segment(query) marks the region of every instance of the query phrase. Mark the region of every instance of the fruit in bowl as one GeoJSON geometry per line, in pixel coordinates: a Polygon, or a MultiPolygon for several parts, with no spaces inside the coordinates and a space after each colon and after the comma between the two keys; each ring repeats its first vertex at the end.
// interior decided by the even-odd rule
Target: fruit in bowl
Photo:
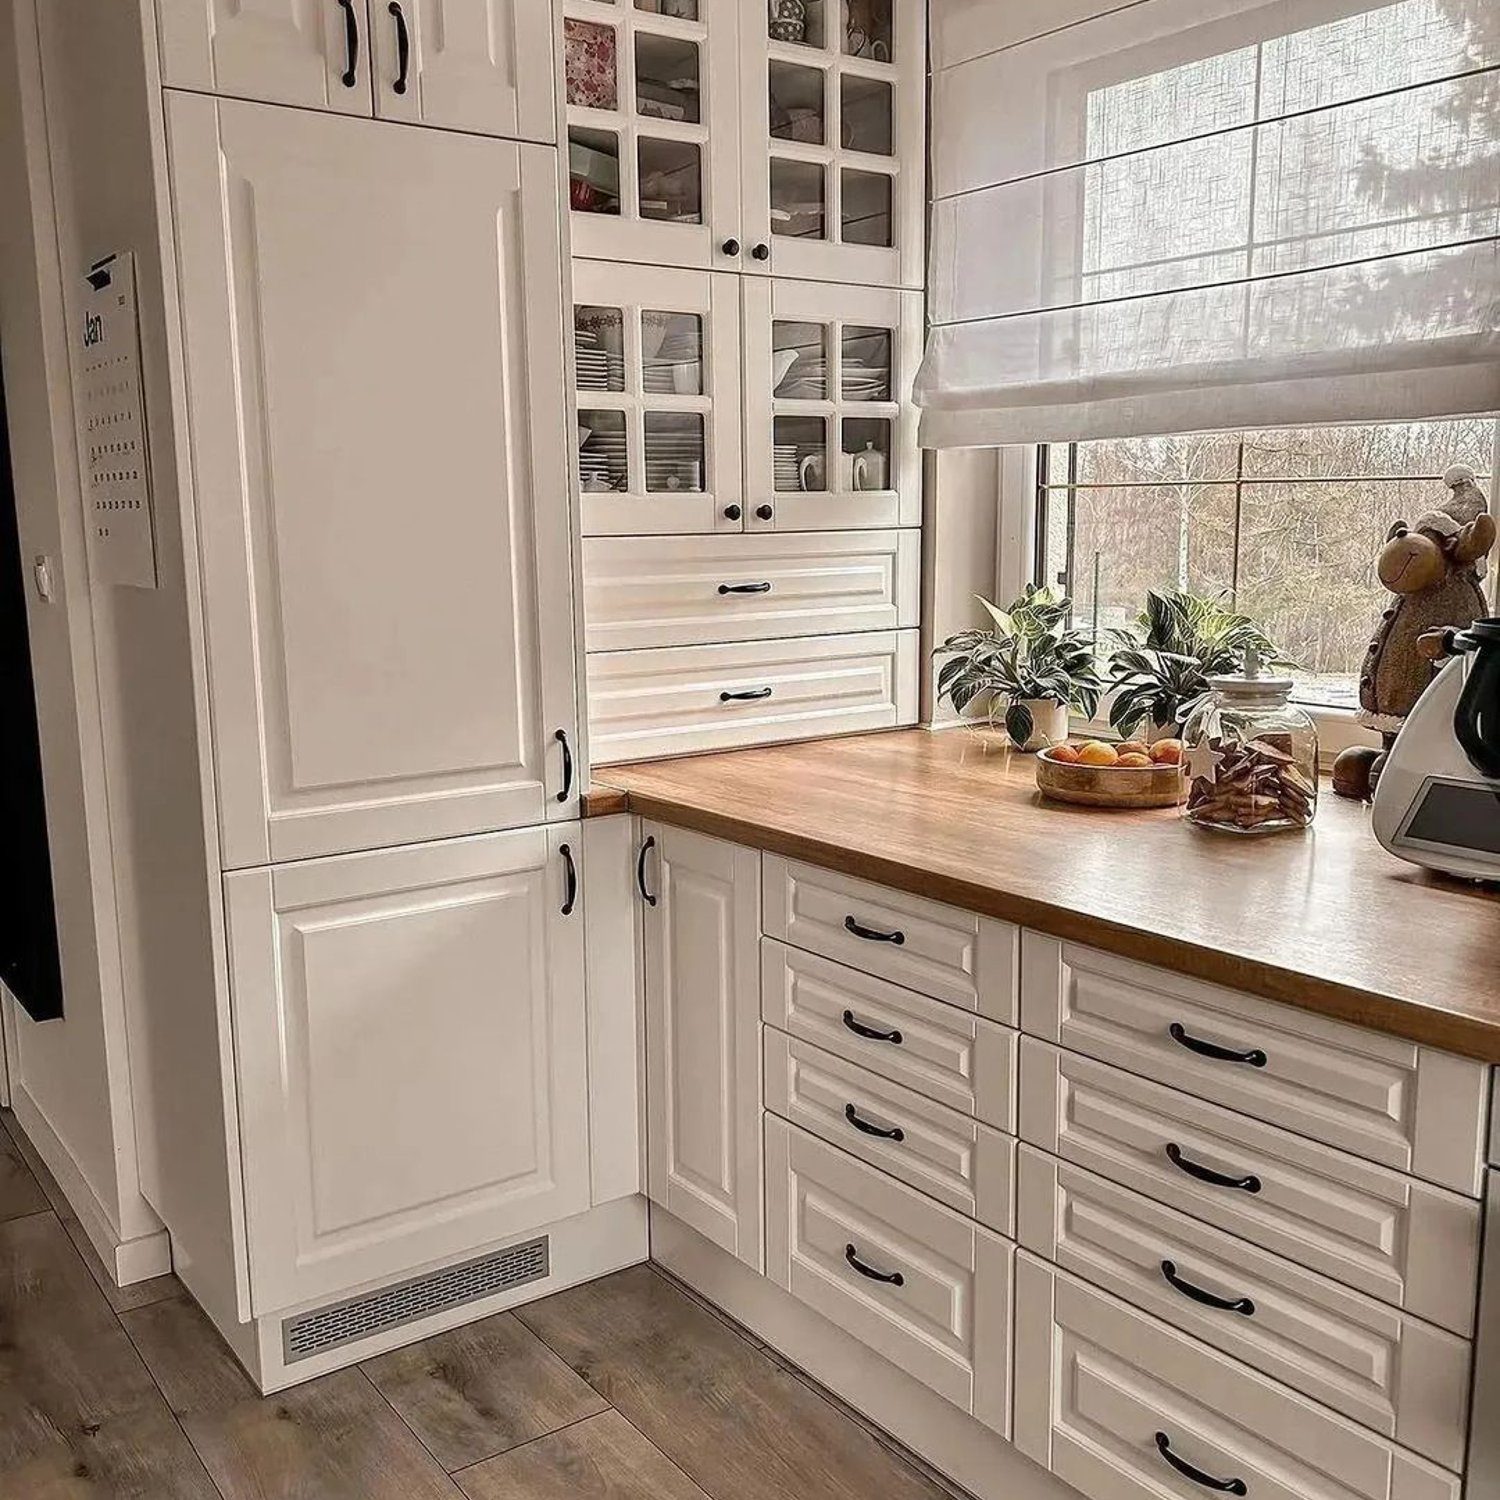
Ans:
{"type": "Polygon", "coordinates": [[[1178,806],[1185,798],[1187,784],[1182,769],[1182,744],[1176,740],[1163,740],[1149,746],[1135,740],[1114,744],[1099,740],[1068,742],[1043,751],[1037,756],[1036,781],[1045,798],[1103,808],[1153,808],[1178,806]]]}

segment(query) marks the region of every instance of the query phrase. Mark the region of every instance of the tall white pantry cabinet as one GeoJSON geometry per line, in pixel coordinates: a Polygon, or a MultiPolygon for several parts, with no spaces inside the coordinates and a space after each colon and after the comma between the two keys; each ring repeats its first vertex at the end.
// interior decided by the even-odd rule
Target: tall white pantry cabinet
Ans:
{"type": "Polygon", "coordinates": [[[591,1173],[591,1131],[615,1131],[607,1106],[591,1114],[585,847],[578,803],[586,770],[575,629],[564,308],[567,286],[552,19],[536,0],[146,0],[100,8],[88,0],[49,0],[38,12],[70,316],[91,263],[116,251],[136,256],[159,587],[94,587],[111,818],[124,938],[125,999],[145,1194],[170,1231],[176,1269],[265,1388],[287,1384],[360,1354],[398,1343],[437,1301],[449,1322],[645,1257],[644,1209],[629,1171],[591,1173]]]}

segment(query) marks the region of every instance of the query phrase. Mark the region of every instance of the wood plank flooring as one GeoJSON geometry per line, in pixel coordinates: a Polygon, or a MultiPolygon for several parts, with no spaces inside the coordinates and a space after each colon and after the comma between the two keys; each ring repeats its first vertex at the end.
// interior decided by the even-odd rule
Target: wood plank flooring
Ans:
{"type": "Polygon", "coordinates": [[[947,1500],[948,1492],[760,1344],[645,1265],[385,1355],[270,1398],[261,1398],[175,1277],[118,1292],[12,1117],[0,1113],[0,1500],[869,1500],[947,1500]]]}

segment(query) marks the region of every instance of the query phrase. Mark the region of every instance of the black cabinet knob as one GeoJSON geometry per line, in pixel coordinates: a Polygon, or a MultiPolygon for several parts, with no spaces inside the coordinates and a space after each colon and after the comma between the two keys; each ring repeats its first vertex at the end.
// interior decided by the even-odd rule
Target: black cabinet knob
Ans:
{"type": "Polygon", "coordinates": [[[771,255],[771,250],[768,244],[763,242],[755,244],[751,252],[753,258],[758,261],[763,262],[769,259],[771,255]]]}
{"type": "Polygon", "coordinates": [[[725,255],[731,257],[736,257],[740,254],[741,246],[739,240],[734,238],[729,238],[722,243],[722,250],[725,255]]]}
{"type": "Polygon", "coordinates": [[[757,517],[763,521],[768,521],[774,518],[774,508],[769,504],[763,504],[758,506],[755,513],[757,517]]]}
{"type": "Polygon", "coordinates": [[[723,512],[723,517],[731,521],[737,521],[741,519],[742,515],[742,510],[740,506],[736,504],[731,504],[726,506],[723,512]]]}

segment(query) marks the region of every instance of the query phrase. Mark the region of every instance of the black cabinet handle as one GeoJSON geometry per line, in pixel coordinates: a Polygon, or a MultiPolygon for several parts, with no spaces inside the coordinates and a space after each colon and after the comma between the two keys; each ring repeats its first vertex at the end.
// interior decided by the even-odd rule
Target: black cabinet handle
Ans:
{"type": "Polygon", "coordinates": [[[845,1258],[849,1265],[864,1277],[879,1282],[899,1287],[904,1286],[904,1276],[900,1273],[886,1273],[877,1270],[862,1261],[859,1257],[855,1246],[851,1243],[846,1245],[845,1258]]]}
{"type": "Polygon", "coordinates": [[[1171,1450],[1171,1441],[1166,1433],[1158,1431],[1155,1435],[1156,1446],[1160,1454],[1173,1469],[1192,1482],[1212,1491],[1242,1497],[1249,1493],[1245,1483],[1239,1479],[1221,1480],[1217,1479],[1176,1456],[1171,1450]]]}
{"type": "Polygon", "coordinates": [[[341,76],[341,81],[346,88],[356,87],[360,39],[354,0],[338,0],[339,7],[344,11],[346,39],[346,70],[341,76]]]}
{"type": "Polygon", "coordinates": [[[845,1116],[849,1123],[864,1134],[901,1143],[905,1138],[904,1130],[898,1127],[889,1129],[874,1125],[862,1118],[853,1102],[845,1105],[845,1116]]]}
{"type": "Polygon", "coordinates": [[[863,926],[851,915],[846,917],[844,924],[846,930],[855,936],[867,941],[886,943],[901,947],[905,942],[905,933],[899,930],[884,932],[863,926]]]}
{"type": "Polygon", "coordinates": [[[744,595],[767,594],[771,592],[773,585],[769,582],[754,583],[731,585],[723,584],[719,585],[717,591],[719,595],[744,595]]]}
{"type": "Polygon", "coordinates": [[[889,1043],[895,1045],[902,1045],[904,1035],[898,1030],[881,1030],[867,1026],[856,1019],[851,1009],[845,1009],[842,1019],[844,1026],[853,1033],[865,1039],[889,1043]]]}
{"type": "Polygon", "coordinates": [[[774,516],[774,508],[769,504],[763,504],[758,506],[755,513],[757,517],[763,521],[770,521],[774,516]]]}
{"type": "Polygon", "coordinates": [[[646,904],[654,908],[658,903],[658,898],[647,889],[646,882],[646,864],[649,853],[657,845],[654,836],[648,836],[643,842],[639,850],[636,867],[636,879],[639,893],[646,904]]]}
{"type": "Polygon", "coordinates": [[[563,769],[563,785],[561,790],[556,796],[556,801],[562,803],[567,801],[572,789],[574,774],[574,762],[568,736],[565,730],[560,729],[555,732],[555,741],[562,747],[563,769]]]}
{"type": "Polygon", "coordinates": [[[1236,1313],[1247,1317],[1253,1316],[1256,1310],[1253,1300],[1247,1297],[1225,1298],[1217,1296],[1183,1279],[1178,1273],[1174,1262],[1168,1259],[1162,1261],[1160,1266],[1163,1277],[1172,1288],[1188,1298],[1203,1305],[1217,1310],[1236,1313]]]}
{"type": "Polygon", "coordinates": [[[729,238],[723,242],[722,247],[723,253],[727,256],[732,257],[736,257],[740,254],[741,246],[739,240],[735,238],[729,238]]]}
{"type": "Polygon", "coordinates": [[[755,245],[752,249],[751,254],[756,261],[763,262],[769,259],[771,255],[771,251],[770,247],[767,243],[761,242],[755,245]]]}
{"type": "Polygon", "coordinates": [[[1177,1143],[1169,1143],[1164,1150],[1168,1160],[1183,1173],[1200,1181],[1216,1186],[1256,1194],[1261,1191],[1262,1185],[1260,1178],[1254,1175],[1232,1177],[1200,1165],[1186,1158],[1177,1143]]]}
{"type": "Polygon", "coordinates": [[[1262,1068],[1268,1063],[1267,1053],[1257,1048],[1240,1052],[1191,1036],[1180,1023],[1174,1022],[1168,1028],[1171,1038],[1182,1047],[1196,1054],[1213,1060],[1262,1068]]]}
{"type": "Polygon", "coordinates": [[[730,504],[725,507],[723,513],[724,517],[732,521],[737,521],[741,519],[743,514],[742,509],[738,504],[730,504]]]}
{"type": "Polygon", "coordinates": [[[398,62],[398,75],[393,85],[394,92],[398,95],[405,95],[407,91],[410,66],[410,38],[408,26],[403,8],[398,0],[389,0],[388,13],[395,19],[397,34],[398,62]]]}
{"type": "Polygon", "coordinates": [[[560,911],[563,916],[570,916],[575,908],[578,889],[578,877],[576,865],[570,846],[565,843],[559,846],[559,851],[564,863],[566,885],[564,901],[560,911]]]}
{"type": "Polygon", "coordinates": [[[764,700],[770,698],[773,694],[773,690],[770,686],[757,689],[741,691],[722,691],[719,696],[721,703],[764,700]]]}

